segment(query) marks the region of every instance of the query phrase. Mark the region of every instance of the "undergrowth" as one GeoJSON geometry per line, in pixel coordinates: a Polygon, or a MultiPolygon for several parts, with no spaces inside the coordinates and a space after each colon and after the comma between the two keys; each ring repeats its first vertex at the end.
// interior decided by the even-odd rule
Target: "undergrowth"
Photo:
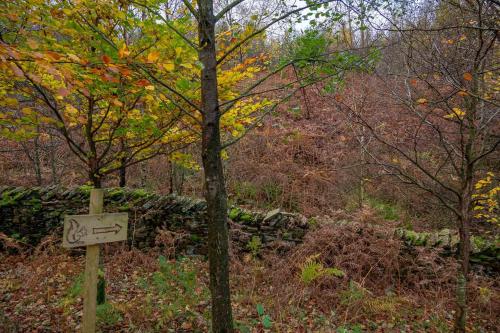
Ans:
{"type": "MultiPolygon", "coordinates": [[[[456,261],[452,258],[442,258],[433,248],[422,248],[409,253],[401,240],[394,236],[394,229],[379,225],[352,223],[333,225],[319,223],[306,237],[303,243],[280,257],[267,249],[259,248],[255,255],[247,254],[240,259],[238,253],[234,253],[231,264],[231,273],[234,319],[239,332],[446,332],[452,327],[456,261]]],[[[168,257],[161,255],[161,249],[144,252],[135,249],[131,251],[111,247],[104,255],[108,302],[98,307],[98,327],[101,332],[208,332],[210,320],[208,265],[205,259],[200,257],[168,257]]],[[[83,256],[68,256],[60,247],[45,244],[43,248],[30,257],[15,255],[4,256],[0,264],[0,322],[23,332],[39,329],[54,332],[71,332],[76,330],[81,320],[83,256]]],[[[470,332],[493,332],[500,324],[496,315],[500,307],[499,291],[495,278],[474,273],[470,286],[470,332]]]]}

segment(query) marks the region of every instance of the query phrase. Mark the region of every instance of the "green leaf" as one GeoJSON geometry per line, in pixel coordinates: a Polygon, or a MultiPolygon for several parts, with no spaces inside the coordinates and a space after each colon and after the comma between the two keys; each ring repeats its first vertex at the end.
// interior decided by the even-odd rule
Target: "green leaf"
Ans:
{"type": "Polygon", "coordinates": [[[261,316],[264,314],[264,308],[262,304],[257,304],[256,308],[257,310],[258,315],[261,316]]]}
{"type": "Polygon", "coordinates": [[[189,89],[190,85],[190,81],[184,78],[179,80],[176,83],[176,87],[180,90],[185,91],[189,89]]]}
{"type": "Polygon", "coordinates": [[[272,323],[271,319],[269,315],[264,315],[262,319],[262,326],[263,324],[264,328],[269,329],[272,327],[272,323]]]}

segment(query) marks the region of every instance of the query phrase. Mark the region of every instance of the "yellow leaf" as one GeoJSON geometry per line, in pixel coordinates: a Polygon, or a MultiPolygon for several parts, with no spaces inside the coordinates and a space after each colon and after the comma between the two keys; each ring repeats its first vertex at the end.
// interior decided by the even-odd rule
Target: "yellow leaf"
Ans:
{"type": "Polygon", "coordinates": [[[166,63],[162,65],[165,70],[168,71],[173,71],[175,69],[175,65],[172,63],[166,63]]]}
{"type": "Polygon", "coordinates": [[[127,46],[125,43],[120,50],[118,52],[119,58],[124,58],[130,55],[130,51],[129,51],[127,46]]]}
{"type": "Polygon", "coordinates": [[[68,103],[65,107],[66,111],[70,114],[74,114],[78,113],[78,110],[73,106],[69,104],[68,103]]]}
{"type": "Polygon", "coordinates": [[[25,115],[31,115],[32,113],[32,109],[30,107],[26,107],[21,110],[25,115]]]}
{"type": "Polygon", "coordinates": [[[17,104],[19,104],[17,99],[13,98],[5,98],[4,101],[5,105],[11,107],[15,107],[19,105],[17,104]]]}
{"type": "Polygon", "coordinates": [[[421,98],[417,100],[418,105],[419,104],[423,104],[427,103],[427,99],[423,98],[421,98]]]}
{"type": "Polygon", "coordinates": [[[147,57],[147,61],[151,63],[156,62],[159,58],[160,54],[158,53],[160,52],[154,51],[150,53],[149,53],[147,57]]]}
{"type": "Polygon", "coordinates": [[[150,91],[154,91],[155,87],[152,85],[147,85],[149,86],[145,86],[145,89],[150,91]]]}

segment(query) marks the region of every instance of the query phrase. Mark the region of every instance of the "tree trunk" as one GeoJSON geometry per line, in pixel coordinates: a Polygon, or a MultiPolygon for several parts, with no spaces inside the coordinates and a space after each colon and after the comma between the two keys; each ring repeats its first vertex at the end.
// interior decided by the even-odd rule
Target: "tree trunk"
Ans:
{"type": "Polygon", "coordinates": [[[212,333],[228,333],[233,332],[233,324],[230,295],[229,276],[228,230],[227,217],[227,196],[225,187],[221,157],[221,144],[219,123],[220,119],[220,112],[218,102],[217,74],[216,69],[215,22],[213,11],[213,0],[199,0],[199,11],[199,59],[203,65],[201,76],[201,98],[203,115],[202,126],[202,156],[204,171],[205,198],[207,202],[208,234],[208,249],[210,277],[210,287],[212,299],[212,333]]]}
{"type": "MultiPolygon", "coordinates": [[[[97,305],[105,304],[106,298],[106,294],[105,290],[106,286],[106,283],[104,275],[104,266],[103,257],[99,255],[99,268],[97,284],[97,305]]],[[[95,189],[102,189],[102,184],[101,178],[97,172],[90,172],[90,178],[93,184],[95,189]]],[[[99,252],[102,252],[102,243],[99,246],[99,252]]]]}
{"type": "Polygon", "coordinates": [[[50,146],[50,162],[51,170],[52,184],[57,186],[59,182],[57,173],[56,156],[57,146],[52,136],[51,135],[50,146]]]}
{"type": "Polygon", "coordinates": [[[302,85],[300,77],[296,68],[295,64],[292,64],[292,67],[298,83],[300,87],[301,93],[303,97],[305,106],[306,114],[305,118],[308,120],[311,118],[311,114],[309,104],[311,103],[309,103],[305,87],[303,86],[302,85]]]}
{"type": "Polygon", "coordinates": [[[121,164],[119,171],[119,187],[125,187],[126,185],[126,167],[124,159],[123,161],[122,159],[121,164]]]}
{"type": "MultiPolygon", "coordinates": [[[[126,178],[127,158],[123,155],[120,159],[119,178],[119,187],[125,187],[126,185],[126,178]]],[[[123,154],[127,153],[126,152],[126,148],[124,140],[120,140],[120,148],[123,154]]]]}
{"type": "Polygon", "coordinates": [[[456,301],[457,305],[454,329],[455,333],[466,333],[466,325],[468,293],[467,289],[469,276],[470,262],[470,224],[472,217],[470,203],[471,205],[472,185],[472,179],[469,180],[465,187],[465,194],[462,199],[460,205],[460,211],[461,215],[459,219],[459,235],[460,239],[459,248],[460,265],[458,275],[457,273],[456,301]]]}
{"type": "Polygon", "coordinates": [[[140,168],[140,186],[141,188],[145,188],[147,183],[147,177],[146,162],[142,162],[140,168]]]}
{"type": "Polygon", "coordinates": [[[175,190],[174,189],[174,181],[175,183],[174,176],[174,165],[172,161],[170,161],[169,164],[169,194],[174,194],[175,190]]]}
{"type": "Polygon", "coordinates": [[[101,178],[96,172],[92,171],[90,171],[89,174],[89,178],[95,188],[98,188],[96,189],[102,188],[102,183],[101,178]]]}
{"type": "Polygon", "coordinates": [[[40,186],[42,185],[42,175],[41,166],[40,151],[39,140],[39,136],[37,135],[34,139],[34,167],[36,178],[37,185],[40,186]]]}

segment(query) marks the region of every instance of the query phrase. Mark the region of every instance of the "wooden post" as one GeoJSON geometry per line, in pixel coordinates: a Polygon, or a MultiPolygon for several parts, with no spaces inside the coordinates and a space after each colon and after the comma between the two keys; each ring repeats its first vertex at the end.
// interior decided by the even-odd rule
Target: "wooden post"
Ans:
{"type": "MultiPolygon", "coordinates": [[[[86,246],[86,254],[84,292],[84,305],[83,310],[82,333],[94,333],[96,328],[96,314],[97,292],[99,254],[100,244],[86,246]]],[[[89,214],[101,214],[103,211],[103,189],[92,189],[90,195],[89,214]]]]}

